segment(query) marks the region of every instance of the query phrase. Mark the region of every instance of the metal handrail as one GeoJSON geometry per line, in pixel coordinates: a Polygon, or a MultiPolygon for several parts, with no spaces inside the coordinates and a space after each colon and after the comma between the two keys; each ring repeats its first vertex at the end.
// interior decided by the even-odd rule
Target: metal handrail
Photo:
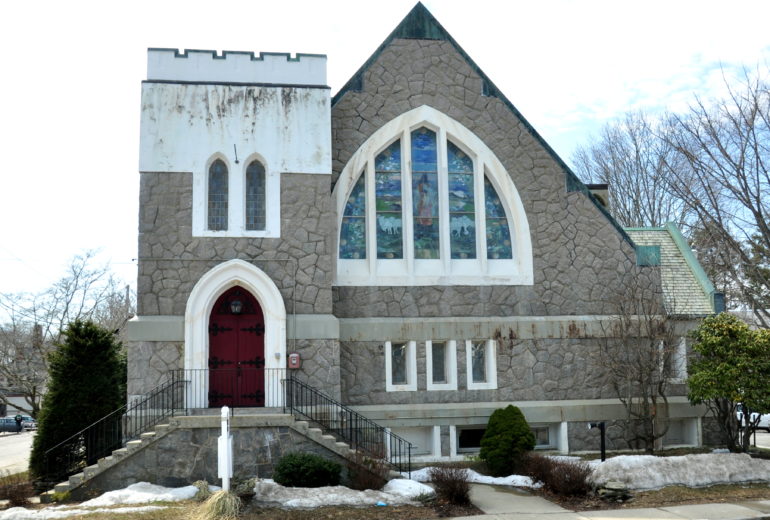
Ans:
{"type": "Polygon", "coordinates": [[[148,394],[133,400],[45,451],[44,456],[45,475],[41,476],[46,481],[57,481],[78,472],[85,467],[96,463],[99,459],[108,455],[114,450],[125,446],[128,441],[138,438],[141,434],[167,418],[175,415],[177,411],[184,410],[184,381],[177,379],[172,372],[169,380],[159,385],[148,394]]]}
{"type": "Polygon", "coordinates": [[[348,443],[352,449],[360,450],[377,459],[383,460],[400,472],[411,472],[411,456],[412,444],[389,430],[321,392],[317,389],[292,377],[283,381],[286,393],[284,401],[284,412],[288,411],[297,418],[310,420],[348,443]]]}

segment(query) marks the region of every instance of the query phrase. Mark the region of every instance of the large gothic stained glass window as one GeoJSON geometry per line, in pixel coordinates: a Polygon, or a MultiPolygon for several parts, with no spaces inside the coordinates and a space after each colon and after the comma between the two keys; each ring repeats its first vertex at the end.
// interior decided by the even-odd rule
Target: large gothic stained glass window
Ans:
{"type": "MultiPolygon", "coordinates": [[[[496,189],[487,176],[485,164],[464,144],[437,128],[418,125],[402,132],[400,137],[367,158],[348,194],[341,216],[338,255],[341,260],[366,260],[387,276],[393,276],[397,269],[423,270],[421,275],[459,274],[463,276],[477,276],[486,272],[502,273],[503,266],[485,260],[513,260],[513,249],[507,211],[496,189]],[[400,264],[383,262],[379,260],[409,260],[400,264]],[[445,263],[429,262],[443,259],[445,263]]],[[[353,264],[344,264],[345,273],[356,272],[353,264]]]]}
{"type": "Polygon", "coordinates": [[[222,160],[216,159],[209,168],[208,183],[208,202],[207,206],[208,230],[217,231],[227,230],[228,224],[228,173],[227,168],[222,160]]]}

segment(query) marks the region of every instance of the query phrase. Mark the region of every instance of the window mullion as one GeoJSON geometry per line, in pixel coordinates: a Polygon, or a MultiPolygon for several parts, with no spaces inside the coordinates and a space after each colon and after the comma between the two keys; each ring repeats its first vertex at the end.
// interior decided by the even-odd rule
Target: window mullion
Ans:
{"type": "Polygon", "coordinates": [[[411,276],[414,272],[414,249],[412,185],[412,178],[411,135],[410,130],[407,128],[402,131],[401,144],[402,170],[402,214],[404,249],[404,259],[407,265],[407,271],[411,276]]]}
{"type": "Polygon", "coordinates": [[[474,179],[476,207],[477,245],[477,257],[480,262],[480,267],[481,273],[487,273],[488,268],[487,247],[486,216],[486,206],[484,185],[485,173],[485,165],[481,159],[477,157],[474,161],[474,168],[475,170],[474,179]]]}
{"type": "Polygon", "coordinates": [[[438,175],[439,213],[439,226],[440,256],[443,266],[443,273],[448,274],[451,272],[450,231],[448,193],[448,176],[447,153],[446,132],[444,128],[440,127],[438,132],[437,153],[438,175]]]}
{"type": "Polygon", "coordinates": [[[368,271],[369,276],[373,281],[376,276],[377,249],[376,208],[376,204],[374,170],[374,157],[368,157],[364,173],[365,177],[365,186],[366,209],[365,213],[366,227],[366,248],[368,271]]]}

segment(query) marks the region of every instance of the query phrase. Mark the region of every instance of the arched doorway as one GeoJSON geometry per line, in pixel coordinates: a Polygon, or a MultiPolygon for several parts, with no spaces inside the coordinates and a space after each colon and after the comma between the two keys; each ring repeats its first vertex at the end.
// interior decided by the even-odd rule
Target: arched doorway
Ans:
{"type": "Polygon", "coordinates": [[[209,356],[208,360],[209,378],[208,407],[228,406],[233,407],[260,407],[265,405],[265,322],[262,309],[254,296],[241,286],[234,286],[223,293],[216,301],[210,313],[208,330],[209,340],[209,356]]]}

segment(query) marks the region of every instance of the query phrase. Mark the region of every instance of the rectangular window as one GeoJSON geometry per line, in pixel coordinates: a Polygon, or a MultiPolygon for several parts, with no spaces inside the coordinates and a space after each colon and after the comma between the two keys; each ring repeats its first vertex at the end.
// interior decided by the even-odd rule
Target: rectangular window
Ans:
{"type": "Polygon", "coordinates": [[[457,432],[458,439],[457,442],[457,449],[458,453],[465,452],[471,452],[478,451],[480,448],[482,438],[485,432],[485,428],[481,427],[461,428],[458,427],[457,432]]]}
{"type": "Polygon", "coordinates": [[[494,340],[468,340],[465,342],[466,356],[466,372],[467,388],[470,390],[497,389],[496,346],[494,340]]]}
{"type": "Polygon", "coordinates": [[[550,446],[549,427],[545,426],[538,426],[530,428],[535,437],[535,445],[539,447],[543,447],[550,446]]]}
{"type": "Polygon", "coordinates": [[[406,355],[407,347],[405,343],[394,344],[391,349],[392,369],[391,376],[392,384],[397,385],[403,385],[407,384],[407,372],[406,361],[407,363],[406,355]]]}
{"type": "Polygon", "coordinates": [[[448,382],[446,370],[447,366],[446,359],[446,343],[442,342],[431,342],[432,358],[432,382],[435,384],[444,384],[448,382]]]}
{"type": "Polygon", "coordinates": [[[385,344],[385,367],[386,391],[417,391],[416,376],[417,365],[416,362],[416,344],[414,341],[402,342],[393,342],[387,341],[385,344]]]}
{"type": "Polygon", "coordinates": [[[472,364],[472,379],[473,383],[487,383],[486,368],[486,344],[483,342],[472,342],[472,350],[471,354],[472,364]]]}

